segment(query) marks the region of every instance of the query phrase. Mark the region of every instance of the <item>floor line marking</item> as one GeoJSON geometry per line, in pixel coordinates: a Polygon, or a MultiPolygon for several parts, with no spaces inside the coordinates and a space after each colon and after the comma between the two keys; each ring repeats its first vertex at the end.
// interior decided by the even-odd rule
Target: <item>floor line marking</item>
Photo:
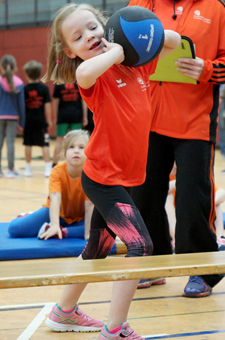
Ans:
{"type": "Polygon", "coordinates": [[[0,310],[3,309],[7,308],[10,309],[16,308],[29,307],[33,307],[38,306],[36,307],[43,306],[43,307],[47,304],[56,304],[52,302],[45,303],[47,302],[43,302],[43,303],[26,304],[12,305],[10,305],[0,306],[0,310]]]}
{"type": "Polygon", "coordinates": [[[215,330],[211,331],[206,331],[187,333],[169,334],[158,334],[146,336],[141,336],[147,340],[152,340],[157,339],[155,340],[161,339],[165,339],[182,337],[193,336],[205,335],[214,334],[218,334],[225,333],[225,330],[215,330]]]}
{"type": "Polygon", "coordinates": [[[47,303],[44,307],[33,320],[23,332],[17,339],[18,340],[29,340],[30,338],[34,333],[43,321],[48,313],[50,312],[55,303],[47,303]]]}

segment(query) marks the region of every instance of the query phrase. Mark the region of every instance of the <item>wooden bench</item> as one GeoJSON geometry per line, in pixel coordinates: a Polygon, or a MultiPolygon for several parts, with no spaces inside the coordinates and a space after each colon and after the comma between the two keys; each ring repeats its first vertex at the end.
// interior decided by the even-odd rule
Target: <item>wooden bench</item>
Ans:
{"type": "Polygon", "coordinates": [[[125,280],[146,278],[171,277],[211,274],[220,274],[225,273],[225,252],[212,252],[208,253],[200,253],[184,254],[129,258],[119,257],[109,257],[106,259],[82,261],[76,261],[75,258],[62,258],[33,260],[11,261],[0,262],[0,289],[8,288],[31,287],[39,286],[60,285],[75,283],[104,282],[109,281],[125,280]]]}

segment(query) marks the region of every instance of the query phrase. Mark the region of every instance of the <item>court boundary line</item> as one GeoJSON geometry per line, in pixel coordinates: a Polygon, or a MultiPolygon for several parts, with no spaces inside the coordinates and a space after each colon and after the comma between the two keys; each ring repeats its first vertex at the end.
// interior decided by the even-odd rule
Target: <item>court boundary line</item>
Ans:
{"type": "Polygon", "coordinates": [[[28,326],[17,339],[18,340],[29,340],[30,338],[35,332],[39,327],[44,320],[45,320],[46,316],[51,310],[55,303],[46,303],[46,304],[33,320],[31,322],[28,326]]]}

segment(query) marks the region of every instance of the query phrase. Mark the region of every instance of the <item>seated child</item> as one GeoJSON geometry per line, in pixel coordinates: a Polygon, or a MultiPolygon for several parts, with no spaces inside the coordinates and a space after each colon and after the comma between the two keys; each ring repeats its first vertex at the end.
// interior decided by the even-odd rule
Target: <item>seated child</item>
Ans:
{"type": "Polygon", "coordinates": [[[62,151],[66,161],[59,164],[52,169],[49,180],[49,195],[43,207],[36,211],[23,217],[18,217],[11,222],[8,231],[11,237],[15,238],[32,237],[38,237],[45,240],[52,237],[57,237],[61,239],[64,237],[73,238],[75,237],[88,239],[89,235],[90,223],[93,207],[93,205],[84,193],[81,183],[81,172],[86,159],[84,152],[88,139],[88,132],[83,130],[75,130],[69,132],[64,138],[62,151]],[[80,222],[84,219],[85,228],[80,222]]]}
{"type": "MultiPolygon", "coordinates": [[[[176,223],[175,208],[175,202],[176,180],[176,166],[174,163],[174,166],[171,172],[170,177],[169,189],[166,204],[166,210],[168,218],[170,233],[171,238],[173,247],[174,249],[175,243],[175,227],[176,223]]],[[[218,245],[220,246],[221,244],[225,245],[224,233],[223,216],[221,205],[225,200],[225,190],[215,185],[215,206],[216,214],[215,225],[217,240],[218,245]]]]}

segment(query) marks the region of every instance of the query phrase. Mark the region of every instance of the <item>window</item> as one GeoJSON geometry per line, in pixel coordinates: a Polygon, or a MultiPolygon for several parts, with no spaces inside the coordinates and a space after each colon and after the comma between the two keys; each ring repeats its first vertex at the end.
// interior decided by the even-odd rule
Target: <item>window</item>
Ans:
{"type": "Polygon", "coordinates": [[[100,10],[105,12],[110,15],[119,9],[126,6],[129,1],[115,0],[73,0],[8,0],[0,0],[0,29],[35,26],[48,25],[51,21],[55,12],[66,4],[69,3],[89,3],[100,10]]]}

